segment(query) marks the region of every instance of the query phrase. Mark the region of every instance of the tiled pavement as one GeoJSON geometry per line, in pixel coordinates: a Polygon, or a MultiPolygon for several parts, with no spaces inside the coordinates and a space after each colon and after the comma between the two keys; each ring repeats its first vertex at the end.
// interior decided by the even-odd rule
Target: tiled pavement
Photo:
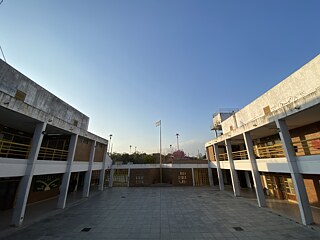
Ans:
{"type": "Polygon", "coordinates": [[[266,208],[259,208],[246,199],[233,197],[223,192],[208,188],[178,187],[155,187],[153,188],[117,188],[107,189],[84,202],[55,215],[18,230],[2,239],[16,240],[36,239],[40,240],[65,239],[92,239],[96,240],[105,239],[230,239],[320,239],[320,232],[319,228],[306,227],[271,212],[266,208]]]}

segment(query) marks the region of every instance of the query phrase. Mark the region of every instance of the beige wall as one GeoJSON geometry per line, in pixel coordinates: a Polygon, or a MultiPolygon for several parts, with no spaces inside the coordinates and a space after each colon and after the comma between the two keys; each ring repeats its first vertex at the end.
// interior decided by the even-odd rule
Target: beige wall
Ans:
{"type": "Polygon", "coordinates": [[[90,157],[90,152],[93,141],[90,140],[82,137],[79,137],[77,144],[76,150],[75,153],[74,161],[84,161],[88,162],[90,157]]]}

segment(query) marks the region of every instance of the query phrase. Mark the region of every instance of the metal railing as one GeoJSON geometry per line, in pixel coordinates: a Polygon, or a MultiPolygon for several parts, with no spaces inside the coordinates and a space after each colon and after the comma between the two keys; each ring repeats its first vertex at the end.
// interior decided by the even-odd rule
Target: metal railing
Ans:
{"type": "Polygon", "coordinates": [[[254,153],[257,159],[258,158],[276,158],[285,157],[285,154],[283,149],[282,144],[275,144],[271,146],[261,147],[254,146],[254,153]]]}
{"type": "MultiPolygon", "coordinates": [[[[23,144],[10,141],[6,140],[0,139],[0,157],[7,158],[9,158],[28,159],[31,147],[31,145],[29,144],[23,144]]],[[[39,152],[38,159],[41,160],[50,160],[65,161],[67,160],[68,152],[67,150],[55,149],[53,148],[41,147],[39,152]]]]}
{"type": "Polygon", "coordinates": [[[44,147],[41,147],[40,150],[38,157],[39,160],[51,160],[62,161],[66,161],[67,159],[68,154],[68,150],[57,149],[44,147]]]}
{"type": "Polygon", "coordinates": [[[320,154],[320,138],[318,137],[316,138],[311,138],[306,140],[296,141],[291,144],[293,145],[295,152],[296,156],[315,155],[320,154]]]}
{"type": "MultiPolygon", "coordinates": [[[[233,160],[241,160],[248,159],[248,157],[247,150],[240,150],[242,151],[238,151],[232,152],[232,156],[233,160]]],[[[227,153],[222,153],[220,154],[219,155],[219,160],[222,161],[228,161],[228,158],[227,153]]]]}
{"type": "Polygon", "coordinates": [[[32,145],[26,144],[16,143],[14,142],[2,139],[0,139],[0,157],[9,158],[15,158],[26,159],[28,158],[31,146],[32,145]]]}
{"type": "Polygon", "coordinates": [[[217,156],[219,156],[219,160],[222,161],[228,161],[228,158],[227,153],[222,153],[217,156]]]}
{"type": "MultiPolygon", "coordinates": [[[[320,139],[318,136],[317,138],[313,138],[305,140],[298,141],[292,142],[292,145],[295,151],[296,156],[300,156],[315,155],[320,154],[320,139]]],[[[285,153],[283,147],[284,146],[280,143],[269,146],[266,146],[262,147],[254,146],[253,148],[255,156],[257,159],[262,158],[278,158],[285,157],[285,153]]],[[[243,151],[238,151],[232,152],[232,156],[233,160],[241,160],[248,159],[248,155],[247,150],[241,150],[243,151]]],[[[227,153],[220,153],[219,156],[219,160],[222,161],[228,161],[228,158],[227,153]]],[[[212,160],[215,161],[215,158],[212,160]]]]}
{"type": "Polygon", "coordinates": [[[248,159],[248,155],[247,150],[240,150],[242,151],[238,151],[232,152],[232,156],[233,160],[241,160],[248,159]]]}

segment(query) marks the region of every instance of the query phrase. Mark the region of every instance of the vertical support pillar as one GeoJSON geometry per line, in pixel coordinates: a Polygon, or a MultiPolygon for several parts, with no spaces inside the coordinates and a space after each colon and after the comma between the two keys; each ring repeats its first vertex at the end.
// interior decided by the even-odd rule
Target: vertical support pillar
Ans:
{"type": "Polygon", "coordinates": [[[130,163],[128,169],[127,183],[127,187],[130,187],[130,178],[131,172],[130,163]]]}
{"type": "Polygon", "coordinates": [[[110,170],[109,183],[109,187],[112,187],[113,185],[113,181],[114,169],[111,168],[110,170]]]}
{"type": "Polygon", "coordinates": [[[33,176],[36,163],[40,149],[43,137],[43,133],[46,128],[46,123],[37,123],[33,136],[29,156],[26,169],[25,171],[25,175],[23,176],[19,185],[18,191],[16,195],[16,202],[15,207],[13,212],[12,225],[19,226],[23,223],[25,212],[27,201],[33,176]]]}
{"type": "Polygon", "coordinates": [[[251,189],[253,188],[250,180],[249,172],[248,171],[244,171],[245,175],[246,183],[247,187],[251,189]]]}
{"type": "Polygon", "coordinates": [[[107,163],[106,164],[107,160],[107,145],[105,145],[104,148],[103,160],[102,169],[100,170],[99,183],[99,188],[97,188],[101,191],[105,190],[104,189],[105,172],[106,167],[107,163]]]}
{"type": "Polygon", "coordinates": [[[213,187],[214,185],[213,176],[212,169],[209,165],[210,163],[208,160],[208,171],[209,185],[213,187]]]}
{"type": "Polygon", "coordinates": [[[211,162],[209,158],[209,154],[208,147],[206,151],[207,151],[208,166],[208,172],[209,184],[210,186],[214,186],[213,177],[212,170],[210,166],[210,162],[211,162]]]}
{"type": "Polygon", "coordinates": [[[92,172],[94,157],[95,153],[96,141],[93,141],[91,147],[89,163],[88,170],[85,175],[84,185],[83,192],[83,197],[89,197],[90,187],[92,172]]]}
{"type": "Polygon", "coordinates": [[[310,205],[307,194],[302,175],[299,170],[294,152],[292,145],[291,137],[287,126],[285,120],[279,119],[275,121],[279,131],[279,133],[283,146],[290,171],[292,180],[294,184],[294,187],[299,207],[302,222],[304,225],[313,224],[313,218],[310,205]]]}
{"type": "Polygon", "coordinates": [[[234,162],[232,156],[231,140],[230,139],[226,139],[225,142],[227,153],[228,158],[230,166],[230,171],[232,182],[234,194],[235,197],[240,196],[240,188],[239,181],[237,173],[235,169],[234,162]]]}
{"type": "Polygon", "coordinates": [[[78,191],[79,181],[79,175],[80,175],[78,171],[76,174],[77,176],[77,180],[76,178],[77,183],[75,187],[75,190],[73,191],[77,192],[78,191]]]}
{"type": "Polygon", "coordinates": [[[261,180],[259,171],[258,170],[257,162],[255,157],[253,149],[253,145],[250,133],[248,132],[246,132],[242,134],[245,142],[249,160],[250,160],[251,168],[251,172],[252,174],[255,187],[256,194],[259,207],[265,207],[266,205],[265,195],[264,194],[261,180]]]}
{"type": "Polygon", "coordinates": [[[68,191],[70,180],[71,173],[73,161],[74,159],[77,142],[78,136],[79,135],[73,134],[71,137],[68,151],[67,164],[66,171],[63,175],[62,183],[60,188],[60,192],[58,200],[57,208],[63,209],[65,208],[68,191]]]}
{"type": "Polygon", "coordinates": [[[214,150],[214,154],[216,162],[218,178],[219,184],[219,188],[221,191],[224,190],[224,184],[222,170],[221,170],[219,157],[218,146],[219,145],[215,144],[213,146],[214,150]]]}
{"type": "Polygon", "coordinates": [[[192,176],[193,188],[195,185],[195,179],[194,168],[192,168],[192,176]]]}

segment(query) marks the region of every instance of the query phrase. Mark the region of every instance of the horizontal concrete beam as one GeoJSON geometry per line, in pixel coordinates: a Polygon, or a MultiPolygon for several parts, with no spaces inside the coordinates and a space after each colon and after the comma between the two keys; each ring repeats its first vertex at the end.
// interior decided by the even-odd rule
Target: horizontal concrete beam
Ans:
{"type": "MultiPolygon", "coordinates": [[[[27,159],[20,159],[0,158],[0,177],[19,177],[24,175],[27,165],[27,159]]],[[[259,172],[272,172],[289,173],[289,169],[286,158],[275,158],[271,159],[257,159],[257,164],[259,172]]],[[[66,171],[67,162],[65,161],[37,160],[35,167],[35,175],[63,173],[66,171]]],[[[320,171],[319,155],[314,155],[312,156],[303,156],[297,157],[297,163],[301,174],[318,174],[320,171]]],[[[133,164],[129,165],[126,164],[122,165],[112,165],[112,169],[146,169],[159,168],[160,164],[133,164]]],[[[162,168],[207,168],[208,164],[162,164],[162,168]]],[[[87,171],[89,167],[89,162],[73,161],[71,172],[80,172],[87,171]]],[[[248,160],[235,160],[234,162],[236,170],[244,170],[249,171],[250,169],[248,160]]],[[[103,167],[103,162],[93,162],[93,170],[101,170],[103,167]]],[[[220,161],[221,169],[230,169],[230,165],[228,161],[220,161]]],[[[209,162],[209,168],[216,168],[215,162],[209,162]]],[[[111,166],[106,166],[107,170],[111,166]]]]}

